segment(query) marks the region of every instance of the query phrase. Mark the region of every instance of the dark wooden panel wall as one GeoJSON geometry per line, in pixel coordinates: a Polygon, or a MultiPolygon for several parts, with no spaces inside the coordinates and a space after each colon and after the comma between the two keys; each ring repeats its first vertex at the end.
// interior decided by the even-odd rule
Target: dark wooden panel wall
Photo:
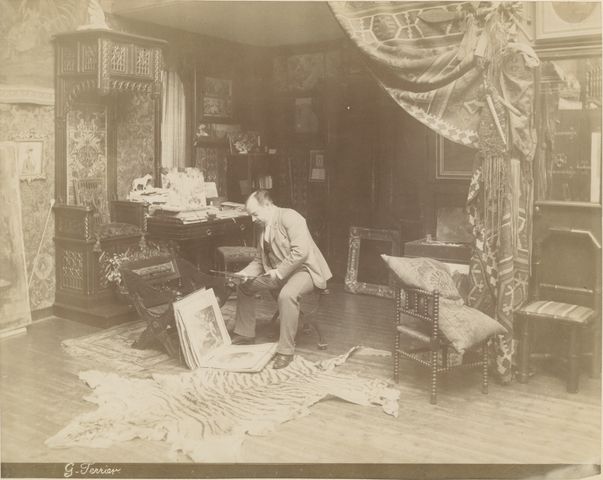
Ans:
{"type": "MultiPolygon", "coordinates": [[[[337,277],[343,278],[346,270],[349,226],[397,229],[403,242],[435,232],[435,212],[439,205],[464,205],[467,181],[434,181],[435,137],[428,129],[407,114],[389,98],[366,69],[351,45],[344,41],[270,49],[257,48],[184,32],[153,26],[153,35],[170,41],[165,61],[180,72],[187,96],[190,139],[188,143],[190,164],[205,168],[211,180],[216,180],[220,189],[225,184],[227,147],[218,145],[196,148],[191,145],[195,128],[193,115],[194,73],[233,79],[234,121],[244,129],[260,131],[267,146],[276,148],[283,164],[279,181],[287,183],[288,193],[281,202],[296,209],[306,216],[313,235],[326,255],[337,277]],[[311,98],[312,107],[318,119],[318,131],[312,134],[295,133],[295,98],[311,98]],[[322,184],[309,182],[310,150],[325,150],[328,180],[322,184]],[[303,70],[318,58],[324,61],[317,78],[303,76],[303,70]]],[[[148,25],[128,21],[128,30],[148,35],[148,25]]]]}

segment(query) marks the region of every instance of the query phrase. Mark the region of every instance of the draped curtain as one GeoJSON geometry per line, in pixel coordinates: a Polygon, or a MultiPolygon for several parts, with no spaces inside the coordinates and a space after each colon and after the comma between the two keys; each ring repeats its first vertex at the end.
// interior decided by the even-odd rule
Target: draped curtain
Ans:
{"type": "Polygon", "coordinates": [[[162,127],[161,131],[162,143],[162,167],[170,168],[175,167],[185,167],[186,161],[185,153],[186,145],[186,106],[184,89],[183,84],[177,72],[168,70],[164,74],[162,98],[163,102],[162,107],[162,127]]]}
{"type": "Polygon", "coordinates": [[[370,72],[395,101],[413,117],[449,140],[474,148],[479,158],[469,189],[467,208],[475,239],[470,269],[471,288],[467,303],[495,317],[508,330],[495,341],[497,371],[503,380],[509,380],[512,372],[511,357],[513,350],[513,313],[527,297],[530,265],[532,184],[532,163],[535,146],[534,130],[532,125],[534,86],[532,69],[538,65],[538,59],[530,47],[514,41],[520,13],[519,2],[335,2],[329,2],[331,10],[346,33],[359,49],[370,72]]]}

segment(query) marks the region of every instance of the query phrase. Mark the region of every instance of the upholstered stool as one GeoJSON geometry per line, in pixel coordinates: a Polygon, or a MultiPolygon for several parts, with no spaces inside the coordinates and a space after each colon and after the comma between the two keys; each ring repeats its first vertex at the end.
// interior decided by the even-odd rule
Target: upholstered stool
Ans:
{"type": "Polygon", "coordinates": [[[232,272],[240,270],[246,266],[255,258],[257,251],[256,247],[238,246],[221,246],[216,249],[216,268],[220,270],[232,272]]]}

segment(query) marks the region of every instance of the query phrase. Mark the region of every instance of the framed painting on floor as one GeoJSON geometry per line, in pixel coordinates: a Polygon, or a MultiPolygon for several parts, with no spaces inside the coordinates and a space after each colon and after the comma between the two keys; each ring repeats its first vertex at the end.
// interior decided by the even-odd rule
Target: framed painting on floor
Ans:
{"type": "Polygon", "coordinates": [[[398,231],[394,230],[365,228],[359,227],[350,227],[347,270],[344,283],[345,290],[351,293],[361,293],[390,298],[394,298],[393,279],[386,265],[381,259],[380,254],[396,256],[400,255],[400,236],[398,231]]]}

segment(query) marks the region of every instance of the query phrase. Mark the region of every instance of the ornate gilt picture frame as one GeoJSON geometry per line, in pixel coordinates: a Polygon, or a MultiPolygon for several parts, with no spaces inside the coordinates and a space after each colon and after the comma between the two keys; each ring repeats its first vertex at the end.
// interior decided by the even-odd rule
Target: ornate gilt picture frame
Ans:
{"type": "MultiPolygon", "coordinates": [[[[398,231],[394,230],[365,228],[359,227],[350,227],[349,248],[347,268],[344,284],[345,290],[351,293],[360,293],[378,296],[388,298],[394,298],[393,278],[391,274],[388,274],[388,284],[384,285],[359,281],[359,272],[360,262],[361,244],[363,240],[387,242],[391,244],[391,249],[386,253],[393,256],[400,256],[400,235],[398,231]]],[[[383,264],[384,271],[388,271],[386,266],[379,257],[378,261],[383,264]]]]}

